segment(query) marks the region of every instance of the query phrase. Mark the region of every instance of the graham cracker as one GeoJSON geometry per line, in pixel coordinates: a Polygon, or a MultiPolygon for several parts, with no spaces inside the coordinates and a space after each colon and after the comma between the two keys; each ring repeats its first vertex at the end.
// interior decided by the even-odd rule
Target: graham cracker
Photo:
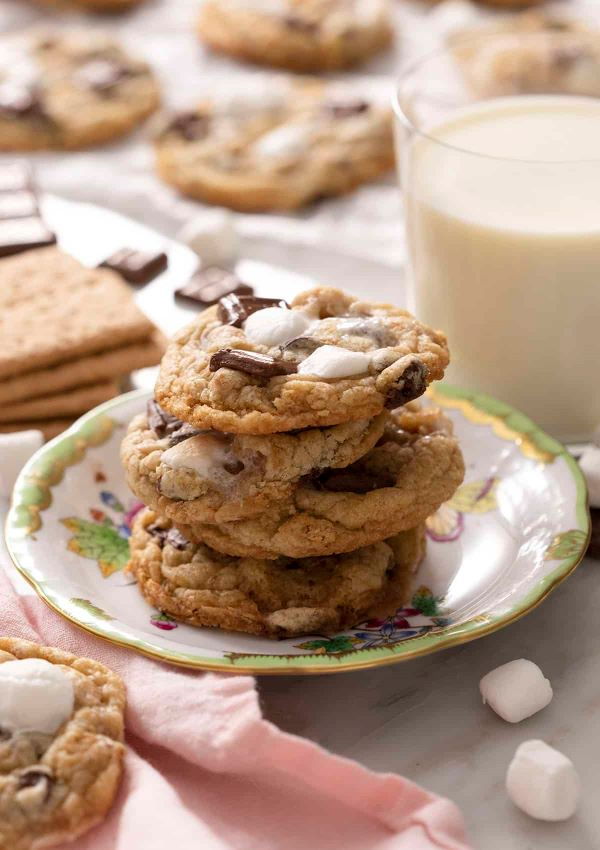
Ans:
{"type": "Polygon", "coordinates": [[[0,379],[69,361],[81,356],[88,355],[147,339],[155,329],[154,324],[136,307],[130,290],[117,274],[105,268],[87,268],[55,246],[23,253],[0,261],[0,379]]]}
{"type": "Polygon", "coordinates": [[[13,422],[19,422],[25,420],[43,420],[76,416],[86,412],[98,404],[119,394],[120,388],[116,381],[108,381],[102,383],[80,388],[67,392],[35,398],[30,400],[12,404],[0,408],[0,423],[13,422]]]}
{"type": "Polygon", "coordinates": [[[134,370],[158,364],[164,352],[165,344],[163,335],[158,331],[146,340],[63,363],[50,368],[32,371],[0,382],[0,405],[4,406],[10,403],[33,399],[42,392],[46,395],[101,382],[125,375],[134,370]]]}
{"type": "Polygon", "coordinates": [[[49,440],[66,430],[75,420],[66,418],[68,419],[42,420],[5,423],[0,423],[0,433],[10,433],[19,431],[34,430],[42,431],[45,440],[49,440]]]}

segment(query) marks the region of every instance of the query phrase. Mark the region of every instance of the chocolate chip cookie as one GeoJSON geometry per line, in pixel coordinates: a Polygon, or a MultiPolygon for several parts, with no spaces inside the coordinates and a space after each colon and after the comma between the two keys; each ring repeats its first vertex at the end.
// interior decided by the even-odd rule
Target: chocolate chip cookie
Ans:
{"type": "Polygon", "coordinates": [[[389,170],[394,163],[391,111],[387,105],[359,95],[345,85],[309,81],[297,82],[276,77],[248,83],[240,94],[224,92],[188,111],[168,117],[156,139],[157,166],[160,176],[184,194],[208,202],[243,211],[297,208],[318,198],[343,194],[389,170]]]}
{"type": "Polygon", "coordinates": [[[346,467],[373,448],[383,433],[388,416],[385,412],[370,420],[361,420],[321,429],[316,428],[267,436],[238,435],[194,428],[172,417],[151,400],[147,413],[134,417],[122,445],[121,456],[130,489],[144,503],[162,515],[178,523],[225,522],[256,516],[289,502],[301,478],[318,474],[323,470],[346,467]]]}
{"type": "Polygon", "coordinates": [[[372,418],[386,409],[394,409],[422,395],[429,383],[442,377],[449,358],[445,335],[418,322],[409,312],[393,306],[364,301],[335,289],[322,287],[303,292],[289,305],[279,299],[262,299],[251,296],[227,296],[174,336],[164,357],[156,387],[156,400],[167,412],[197,428],[258,435],[303,428],[313,428],[372,418]]]}
{"type": "Polygon", "coordinates": [[[419,525],[452,496],[464,478],[464,461],[449,420],[437,408],[414,405],[394,413],[377,445],[359,460],[343,469],[326,469],[310,479],[303,479],[294,490],[292,499],[267,513],[249,519],[227,523],[178,525],[186,538],[205,543],[218,551],[233,555],[272,559],[282,556],[298,558],[352,551],[419,525]]]}
{"type": "Polygon", "coordinates": [[[15,638],[1,637],[0,642],[0,846],[9,850],[34,850],[75,839],[103,818],[113,802],[120,781],[123,750],[123,716],[126,692],[119,677],[98,662],[15,638]]]}
{"type": "Polygon", "coordinates": [[[133,8],[145,0],[34,0],[39,4],[44,6],[58,9],[87,11],[96,12],[118,12],[133,8]]]}
{"type": "Polygon", "coordinates": [[[43,149],[76,149],[104,143],[128,133],[156,109],[159,101],[158,88],[149,66],[144,62],[132,57],[110,38],[90,33],[36,33],[31,35],[5,36],[0,40],[0,151],[23,151],[43,149]]]}
{"type": "Polygon", "coordinates": [[[389,541],[377,543],[347,554],[294,560],[287,558],[264,560],[248,557],[235,558],[217,552],[204,543],[192,544],[167,521],[146,508],[136,519],[131,540],[131,560],[128,568],[135,576],[142,594],[152,606],[190,625],[215,627],[278,638],[304,634],[329,632],[357,624],[374,608],[384,605],[392,612],[407,599],[411,575],[425,553],[424,525],[408,530],[389,541]]]}
{"type": "Polygon", "coordinates": [[[200,37],[213,48],[243,60],[298,71],[332,70],[358,64],[385,48],[391,42],[392,32],[390,6],[388,0],[204,0],[198,25],[200,37]]]}

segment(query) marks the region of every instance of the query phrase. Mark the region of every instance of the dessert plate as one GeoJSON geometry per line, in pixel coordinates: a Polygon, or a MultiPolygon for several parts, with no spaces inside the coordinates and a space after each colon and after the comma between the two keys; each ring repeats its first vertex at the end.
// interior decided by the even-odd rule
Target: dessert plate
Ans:
{"type": "Polygon", "coordinates": [[[586,549],[590,533],[585,484],[576,464],[564,447],[543,433],[527,417],[490,398],[440,384],[428,398],[443,407],[453,421],[466,458],[466,480],[453,498],[428,521],[428,552],[416,575],[411,603],[384,619],[370,619],[334,635],[315,634],[281,641],[183,625],[147,605],[126,571],[131,523],[140,505],[129,493],[119,461],[119,445],[130,419],[144,408],[149,392],[140,389],[102,404],[40,450],[24,468],[18,480],[6,529],[7,544],[15,564],[45,602],[73,623],[104,639],[168,662],[196,668],[242,673],[326,673],[367,668],[407,659],[471,640],[503,627],[531,610],[578,565],[586,549]]]}

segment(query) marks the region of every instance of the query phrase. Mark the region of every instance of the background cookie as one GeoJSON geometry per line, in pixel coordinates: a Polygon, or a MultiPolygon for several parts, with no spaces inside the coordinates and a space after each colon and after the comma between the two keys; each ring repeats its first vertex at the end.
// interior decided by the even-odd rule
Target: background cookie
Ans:
{"type": "Polygon", "coordinates": [[[212,47],[238,58],[261,64],[301,71],[333,70],[362,62],[388,45],[392,37],[392,27],[388,0],[265,0],[207,0],[202,5],[198,28],[201,38],[212,47]]]}
{"type": "Polygon", "coordinates": [[[123,718],[125,695],[123,683],[117,675],[96,661],[77,657],[67,652],[10,637],[0,637],[0,675],[6,700],[1,700],[0,773],[0,846],[9,850],[33,850],[76,838],[102,819],[112,803],[120,780],[123,751],[123,718]],[[9,673],[4,664],[19,659],[40,659],[58,669],[28,671],[18,668],[9,673]],[[20,728],[20,722],[26,726],[32,721],[32,713],[38,716],[35,731],[20,728]],[[50,680],[47,691],[42,682],[47,676],[50,680]],[[21,718],[16,706],[22,703],[21,718]]]}
{"type": "Polygon", "coordinates": [[[203,102],[196,109],[170,117],[156,139],[157,165],[160,176],[184,194],[209,202],[244,211],[296,208],[317,198],[342,194],[390,169],[394,163],[391,110],[387,107],[338,84],[325,85],[314,81],[295,82],[279,77],[250,82],[242,92],[203,102]]]}
{"type": "Polygon", "coordinates": [[[290,501],[300,478],[316,474],[324,469],[348,466],[372,448],[383,433],[387,419],[385,412],[371,420],[362,420],[322,429],[306,429],[298,433],[263,436],[241,436],[212,431],[199,432],[165,413],[153,402],[149,402],[149,414],[135,417],[122,444],[121,456],[130,489],[139,499],[162,515],[178,523],[225,522],[264,513],[290,501]]]}
{"type": "Polygon", "coordinates": [[[391,612],[407,598],[410,576],[424,555],[425,539],[423,526],[404,532],[392,546],[382,542],[347,554],[293,561],[285,558],[272,561],[224,556],[202,544],[191,544],[167,522],[146,509],[136,519],[131,540],[131,559],[129,568],[136,578],[142,594],[153,607],[194,626],[210,626],[274,637],[332,631],[357,623],[375,606],[386,604],[391,612]]]}
{"type": "Polygon", "coordinates": [[[428,383],[442,377],[449,358],[445,335],[423,325],[404,309],[364,301],[332,288],[324,287],[306,291],[293,300],[290,311],[283,301],[271,306],[257,298],[228,296],[174,336],[166,350],[156,387],[156,400],[172,415],[197,427],[240,433],[264,434],[309,427],[318,427],[374,417],[387,407],[392,409],[422,395],[428,383]]]}
{"type": "Polygon", "coordinates": [[[111,38],[81,32],[53,33],[14,37],[5,36],[0,42],[0,151],[23,151],[41,149],[71,149],[96,145],[126,134],[156,109],[159,101],[158,89],[148,64],[130,56],[111,38]]]}

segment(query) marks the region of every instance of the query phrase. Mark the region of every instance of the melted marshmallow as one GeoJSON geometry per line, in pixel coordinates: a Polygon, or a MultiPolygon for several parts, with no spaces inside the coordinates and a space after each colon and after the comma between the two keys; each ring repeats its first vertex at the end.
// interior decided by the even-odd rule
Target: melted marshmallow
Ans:
{"type": "Polygon", "coordinates": [[[324,378],[340,378],[353,376],[367,372],[371,361],[371,355],[361,352],[352,351],[338,346],[324,345],[318,348],[298,366],[298,372],[302,374],[308,374],[324,378]]]}
{"type": "Polygon", "coordinates": [[[74,706],[74,690],[72,678],[59,666],[42,659],[30,658],[8,661],[0,664],[0,726],[10,731],[34,731],[53,735],[63,723],[71,716],[74,706]]]}
{"type": "Polygon", "coordinates": [[[301,311],[275,307],[270,307],[256,312],[249,317],[244,324],[244,331],[248,340],[255,344],[260,344],[270,347],[284,344],[299,336],[308,328],[310,321],[301,311]]]}
{"type": "Polygon", "coordinates": [[[279,158],[300,155],[308,149],[314,133],[314,126],[309,123],[296,123],[292,124],[284,124],[265,134],[256,141],[252,147],[253,154],[269,158],[279,158]]]}
{"type": "Polygon", "coordinates": [[[222,471],[222,466],[230,457],[228,446],[220,437],[209,434],[201,434],[183,441],[162,453],[161,462],[172,469],[191,469],[203,478],[212,478],[218,471],[222,471]]]}

